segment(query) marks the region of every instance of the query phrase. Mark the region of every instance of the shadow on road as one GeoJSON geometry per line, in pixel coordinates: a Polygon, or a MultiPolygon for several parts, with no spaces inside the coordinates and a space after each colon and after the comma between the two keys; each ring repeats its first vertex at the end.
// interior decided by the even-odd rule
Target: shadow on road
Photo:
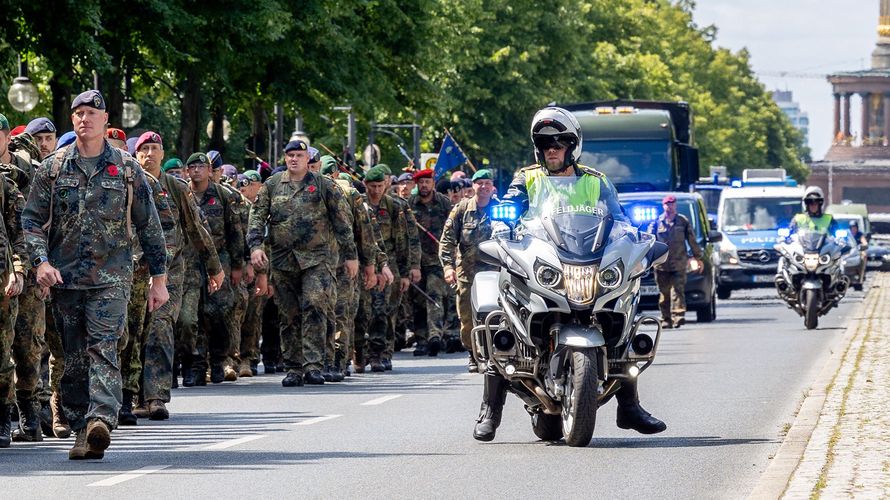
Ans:
{"type": "MultiPolygon", "coordinates": [[[[733,446],[755,444],[777,443],[781,441],[773,439],[753,438],[736,439],[713,436],[692,436],[688,437],[649,437],[627,438],[593,438],[588,448],[607,449],[630,448],[689,448],[733,446]]],[[[494,442],[485,444],[489,446],[530,446],[550,446],[567,447],[564,441],[554,442],[536,441],[522,442],[515,441],[511,442],[494,442]]]]}

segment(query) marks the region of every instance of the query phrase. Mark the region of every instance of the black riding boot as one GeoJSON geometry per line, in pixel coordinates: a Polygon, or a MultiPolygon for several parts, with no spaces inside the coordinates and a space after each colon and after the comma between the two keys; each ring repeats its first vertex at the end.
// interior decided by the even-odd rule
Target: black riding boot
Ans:
{"type": "Polygon", "coordinates": [[[618,403],[617,418],[616,422],[618,427],[624,429],[632,429],[644,434],[653,434],[663,432],[666,428],[666,424],[645,411],[640,405],[638,396],[636,379],[627,379],[621,382],[621,386],[616,395],[618,403]]]}
{"type": "Polygon", "coordinates": [[[39,418],[40,404],[36,397],[37,396],[21,395],[17,397],[19,412],[19,428],[13,431],[12,435],[13,441],[42,441],[43,437],[39,418]]]}
{"type": "Polygon", "coordinates": [[[10,410],[10,406],[4,402],[0,404],[0,448],[8,448],[11,444],[11,429],[10,410]]]}
{"type": "Polygon", "coordinates": [[[492,371],[487,371],[484,376],[484,386],[483,399],[476,425],[474,429],[473,437],[477,440],[484,441],[490,441],[494,439],[496,430],[500,424],[507,391],[508,383],[503,377],[492,371]]]}

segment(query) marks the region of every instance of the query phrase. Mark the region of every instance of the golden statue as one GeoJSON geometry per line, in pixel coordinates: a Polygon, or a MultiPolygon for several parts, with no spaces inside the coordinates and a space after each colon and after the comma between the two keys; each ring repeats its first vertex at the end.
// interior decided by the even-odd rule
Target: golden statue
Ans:
{"type": "Polygon", "coordinates": [[[880,8],[878,32],[879,36],[886,37],[890,37],[890,0],[880,0],[880,8]]]}

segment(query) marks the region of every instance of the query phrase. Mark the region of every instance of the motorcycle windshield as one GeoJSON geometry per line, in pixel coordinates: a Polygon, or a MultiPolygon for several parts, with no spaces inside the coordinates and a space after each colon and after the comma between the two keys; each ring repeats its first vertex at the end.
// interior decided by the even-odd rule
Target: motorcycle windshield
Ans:
{"type": "Polygon", "coordinates": [[[803,230],[798,233],[797,239],[804,252],[811,253],[819,253],[825,242],[827,234],[816,231],[803,230]]]}
{"type": "Polygon", "coordinates": [[[526,233],[547,241],[551,241],[564,251],[578,258],[588,257],[609,241],[607,231],[611,232],[612,218],[607,205],[600,198],[600,185],[598,179],[587,177],[567,177],[543,176],[536,179],[534,184],[529,187],[529,207],[522,219],[526,233]]]}

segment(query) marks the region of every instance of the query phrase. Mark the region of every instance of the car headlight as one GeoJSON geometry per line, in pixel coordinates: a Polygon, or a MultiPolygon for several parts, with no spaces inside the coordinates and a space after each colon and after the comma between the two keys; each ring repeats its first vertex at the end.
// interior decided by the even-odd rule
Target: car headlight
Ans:
{"type": "Polygon", "coordinates": [[[562,281],[562,273],[557,269],[548,265],[539,265],[536,274],[536,278],[539,284],[545,288],[552,289],[560,285],[562,281]]]}
{"type": "Polygon", "coordinates": [[[829,254],[822,254],[819,258],[819,264],[824,265],[828,264],[831,260],[831,258],[829,254]]]}
{"type": "Polygon", "coordinates": [[[616,288],[622,282],[622,272],[618,265],[606,268],[600,271],[597,276],[597,281],[599,285],[606,289],[611,290],[616,288]]]}

